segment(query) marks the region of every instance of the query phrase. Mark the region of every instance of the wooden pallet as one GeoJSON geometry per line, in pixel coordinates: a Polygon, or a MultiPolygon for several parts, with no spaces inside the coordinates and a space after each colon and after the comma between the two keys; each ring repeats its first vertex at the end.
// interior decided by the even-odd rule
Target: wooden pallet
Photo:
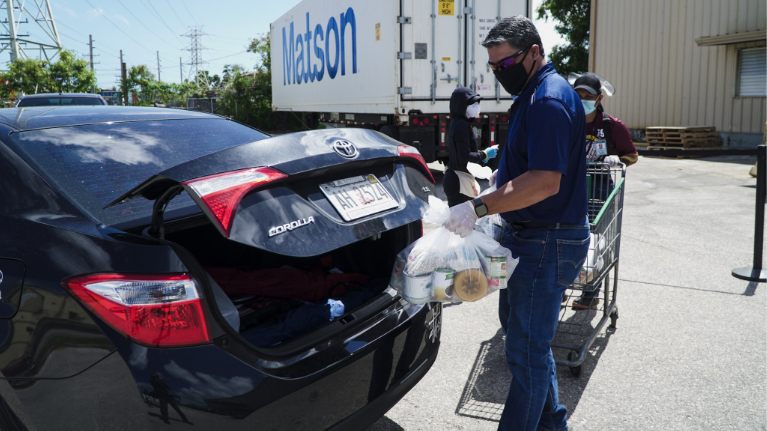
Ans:
{"type": "Polygon", "coordinates": [[[715,131],[715,127],[695,127],[682,126],[678,127],[650,127],[646,128],[646,138],[649,144],[653,144],[667,146],[674,146],[686,148],[689,147],[705,147],[721,145],[719,133],[715,131]]]}

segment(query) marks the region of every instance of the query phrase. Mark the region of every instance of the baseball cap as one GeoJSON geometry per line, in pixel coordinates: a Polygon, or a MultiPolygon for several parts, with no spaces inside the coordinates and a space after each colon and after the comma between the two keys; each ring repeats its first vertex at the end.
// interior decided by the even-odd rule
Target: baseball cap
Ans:
{"type": "Polygon", "coordinates": [[[602,94],[603,90],[606,95],[611,96],[615,93],[615,89],[606,79],[595,73],[587,72],[582,74],[570,73],[568,77],[568,82],[572,85],[574,89],[583,89],[594,95],[602,94]]]}

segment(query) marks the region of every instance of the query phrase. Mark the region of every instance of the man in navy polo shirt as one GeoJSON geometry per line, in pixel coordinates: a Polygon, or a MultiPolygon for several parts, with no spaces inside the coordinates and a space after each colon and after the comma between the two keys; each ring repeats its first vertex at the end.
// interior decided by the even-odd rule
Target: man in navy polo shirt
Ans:
{"type": "Polygon", "coordinates": [[[517,98],[511,107],[508,139],[500,161],[496,182],[498,190],[488,195],[451,207],[451,218],[444,224],[448,229],[464,237],[470,233],[478,217],[499,212],[507,224],[501,242],[520,260],[505,289],[500,291],[499,315],[506,338],[506,356],[513,378],[498,430],[568,430],[566,408],[559,404],[555,364],[550,345],[556,331],[562,296],[565,290],[575,279],[587,256],[590,235],[587,214],[585,130],[585,112],[579,97],[566,80],[558,76],[551,63],[544,62],[544,50],[536,28],[528,18],[516,16],[503,19],[496,24],[482,43],[489,51],[489,65],[505,90],[517,98]]]}

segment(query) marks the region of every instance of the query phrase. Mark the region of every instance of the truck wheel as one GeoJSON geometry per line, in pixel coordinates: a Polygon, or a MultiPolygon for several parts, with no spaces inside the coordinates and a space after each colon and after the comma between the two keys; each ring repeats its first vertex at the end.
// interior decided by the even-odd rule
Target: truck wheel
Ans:
{"type": "Polygon", "coordinates": [[[397,126],[393,125],[385,125],[381,127],[379,131],[383,134],[392,138],[396,140],[399,140],[399,130],[397,126]]]}

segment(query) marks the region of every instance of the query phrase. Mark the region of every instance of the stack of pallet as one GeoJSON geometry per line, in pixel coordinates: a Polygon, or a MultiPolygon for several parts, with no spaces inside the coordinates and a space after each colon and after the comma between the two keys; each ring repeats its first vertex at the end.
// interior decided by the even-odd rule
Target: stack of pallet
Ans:
{"type": "Polygon", "coordinates": [[[722,143],[719,134],[714,127],[701,127],[680,126],[676,127],[646,127],[646,139],[648,143],[648,150],[655,149],[694,150],[711,150],[722,149],[722,143]]]}

